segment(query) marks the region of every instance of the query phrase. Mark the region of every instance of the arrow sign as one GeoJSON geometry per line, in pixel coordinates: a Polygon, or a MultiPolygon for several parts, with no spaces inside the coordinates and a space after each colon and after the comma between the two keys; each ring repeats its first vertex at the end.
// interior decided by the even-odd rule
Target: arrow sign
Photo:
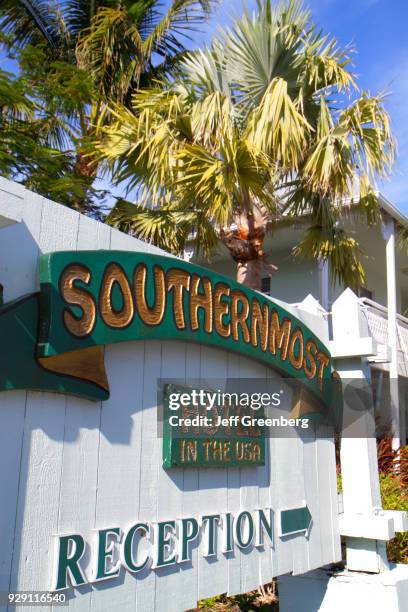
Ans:
{"type": "Polygon", "coordinates": [[[280,537],[284,536],[302,533],[303,532],[308,533],[312,520],[312,516],[306,504],[302,507],[289,509],[280,511],[280,537]]]}

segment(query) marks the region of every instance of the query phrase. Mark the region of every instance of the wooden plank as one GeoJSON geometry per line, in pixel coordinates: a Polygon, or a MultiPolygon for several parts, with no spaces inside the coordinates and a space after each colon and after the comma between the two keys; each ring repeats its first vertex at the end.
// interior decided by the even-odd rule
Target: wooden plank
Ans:
{"type": "MultiPolygon", "coordinates": [[[[158,506],[158,519],[162,520],[178,518],[182,518],[184,481],[182,468],[171,468],[166,470],[161,467],[158,472],[157,490],[158,506]]],[[[183,591],[190,594],[190,607],[195,604],[194,597],[191,601],[190,581],[192,577],[190,572],[184,579],[181,565],[175,565],[157,570],[155,609],[164,611],[174,610],[176,600],[180,606],[183,591]],[[171,592],[173,597],[168,597],[171,592]]],[[[185,380],[186,360],[186,344],[179,342],[162,342],[162,358],[161,371],[164,379],[185,380]]],[[[160,437],[159,442],[160,448],[162,441],[160,437]]],[[[159,457],[159,465],[161,465],[161,457],[159,457]]]]}
{"type": "Polygon", "coordinates": [[[43,201],[43,207],[41,223],[41,230],[39,244],[40,250],[44,253],[75,249],[77,243],[80,213],[44,198],[43,201]]]}
{"type": "MultiPolygon", "coordinates": [[[[87,542],[92,542],[94,538],[95,507],[97,494],[97,477],[100,434],[101,402],[93,402],[69,396],[66,399],[66,416],[64,429],[60,495],[57,534],[62,535],[80,533],[87,542]]],[[[89,609],[91,588],[89,584],[75,589],[70,589],[68,596],[70,600],[69,607],[73,610],[80,610],[89,609]]],[[[92,575],[92,569],[89,546],[80,564],[89,580],[92,575]]]]}
{"type": "MultiPolygon", "coordinates": [[[[43,590],[51,587],[50,583],[54,558],[54,537],[58,532],[58,521],[61,480],[64,430],[66,403],[66,397],[57,394],[28,392],[27,397],[27,407],[24,428],[24,434],[15,531],[15,552],[13,559],[10,586],[11,590],[43,590]]],[[[43,610],[49,609],[49,606],[44,606],[43,610]]]]}
{"type": "Polygon", "coordinates": [[[321,535],[319,526],[320,520],[320,514],[326,509],[321,504],[321,500],[322,492],[319,491],[318,474],[318,462],[316,442],[316,429],[313,424],[313,436],[310,432],[306,437],[303,444],[304,470],[306,499],[313,521],[308,540],[308,568],[314,568],[320,565],[322,552],[321,545],[321,535]]]}
{"type": "Polygon", "coordinates": [[[335,449],[332,434],[328,426],[321,426],[317,429],[316,444],[316,455],[317,459],[316,466],[320,504],[326,511],[320,513],[319,521],[319,525],[321,537],[321,565],[327,564],[341,559],[341,555],[340,544],[338,536],[337,491],[337,485],[335,461],[335,449]]]}
{"type": "MultiPolygon", "coordinates": [[[[140,492],[140,471],[142,438],[141,411],[145,370],[144,366],[145,348],[143,342],[132,342],[119,345],[112,344],[106,348],[105,362],[111,389],[111,398],[102,403],[100,427],[99,460],[98,469],[96,507],[94,529],[117,527],[125,528],[138,520],[138,500],[140,492]]],[[[122,569],[120,577],[93,584],[91,600],[91,611],[106,610],[106,589],[109,589],[109,598],[111,609],[128,609],[135,605],[137,582],[134,575],[122,569]]]]}
{"type": "MultiPolygon", "coordinates": [[[[199,469],[199,504],[202,515],[217,514],[227,511],[228,503],[227,491],[228,483],[226,470],[214,468],[199,469]]],[[[217,544],[217,555],[212,557],[202,557],[202,542],[198,566],[198,599],[202,599],[225,591],[227,582],[227,560],[220,550],[219,532],[217,544]]],[[[227,375],[228,357],[226,352],[202,345],[201,352],[201,367],[200,376],[202,385],[206,386],[208,381],[211,386],[211,381],[224,381],[227,375]]]]}
{"type": "MultiPolygon", "coordinates": [[[[305,470],[304,464],[303,441],[300,435],[292,439],[293,443],[292,460],[297,468],[292,471],[293,477],[292,486],[297,495],[291,496],[293,501],[289,507],[301,507],[303,501],[307,501],[304,476],[305,470]]],[[[304,573],[309,569],[308,560],[308,542],[307,537],[303,534],[299,534],[293,537],[292,544],[292,551],[293,561],[292,566],[294,575],[304,573]]]]}
{"type": "MultiPolygon", "coordinates": [[[[139,461],[140,479],[137,516],[142,520],[157,521],[158,515],[158,492],[157,488],[158,476],[161,466],[161,440],[157,435],[157,381],[161,376],[161,361],[162,343],[155,341],[150,341],[145,344],[143,391],[141,410],[141,441],[139,461]]],[[[155,610],[155,605],[157,578],[155,571],[148,568],[137,574],[136,610],[155,610]]]]}
{"type": "MultiPolygon", "coordinates": [[[[181,571],[182,577],[187,576],[187,571],[192,572],[189,578],[190,590],[182,589],[180,596],[179,610],[187,610],[196,607],[199,598],[198,593],[198,570],[199,548],[199,542],[196,542],[191,549],[191,561],[184,564],[181,571]]],[[[183,481],[182,516],[188,516],[199,517],[201,510],[200,506],[199,485],[199,469],[190,468],[183,471],[183,481]]],[[[198,380],[200,376],[201,364],[201,346],[187,343],[186,346],[186,366],[185,370],[186,382],[198,380]]]]}
{"type": "MultiPolygon", "coordinates": [[[[228,594],[235,595],[241,593],[241,551],[235,544],[233,551],[225,555],[227,560],[228,580],[228,594]]],[[[235,515],[240,506],[240,479],[241,477],[239,468],[227,468],[227,511],[235,515]]],[[[228,356],[228,366],[227,373],[228,379],[237,379],[239,382],[240,370],[240,356],[230,353],[228,356]]]]}
{"type": "Polygon", "coordinates": [[[27,393],[20,391],[9,391],[2,393],[0,403],[0,450],[1,454],[0,485],[1,496],[0,527],[0,591],[7,593],[10,585],[11,570],[15,545],[16,532],[15,528],[20,474],[21,470],[21,461],[27,393]]]}
{"type": "MultiPolygon", "coordinates": [[[[266,430],[265,434],[266,438],[265,443],[265,466],[259,469],[258,483],[259,487],[258,496],[259,494],[259,508],[264,509],[269,508],[273,508],[271,497],[271,475],[273,468],[270,449],[270,432],[266,430]]],[[[265,546],[260,550],[259,561],[259,584],[264,585],[271,582],[273,574],[273,563],[272,561],[273,549],[270,545],[269,541],[265,539],[265,546]]],[[[268,392],[272,392],[279,391],[279,386],[276,390],[276,386],[279,382],[278,378],[269,378],[270,368],[265,368],[263,374],[264,381],[269,382],[268,388],[268,392]]]]}
{"type": "MultiPolygon", "coordinates": [[[[27,396],[27,392],[17,392],[9,391],[0,395],[0,416],[1,420],[0,435],[1,462],[0,479],[0,490],[5,494],[0,515],[0,534],[6,534],[1,538],[2,548],[0,564],[0,590],[6,591],[10,586],[13,558],[15,563],[20,554],[17,545],[21,535],[16,532],[20,480],[23,467],[21,464],[27,396]]],[[[23,222],[2,229],[0,243],[0,281],[4,290],[4,302],[10,301],[38,289],[37,272],[37,263],[39,248],[37,243],[40,233],[43,197],[31,193],[15,183],[1,179],[0,187],[8,192],[1,192],[1,198],[10,199],[8,194],[16,185],[18,194],[23,199],[22,212],[23,222]],[[18,244],[18,257],[15,251],[18,244]]]]}
{"type": "MultiPolygon", "coordinates": [[[[245,467],[240,469],[240,510],[252,510],[260,507],[259,500],[259,495],[258,480],[263,470],[263,467],[245,467]]],[[[259,550],[253,546],[249,548],[241,551],[241,593],[249,592],[259,586],[260,577],[259,550]]],[[[265,368],[256,362],[242,357],[240,360],[240,379],[251,379],[264,378],[265,372],[265,368]]],[[[251,382],[248,389],[247,384],[241,385],[238,388],[240,392],[246,392],[251,393],[255,392],[255,385],[251,382]]]]}
{"type": "Polygon", "coordinates": [[[134,251],[139,252],[154,253],[165,256],[174,257],[174,256],[158,248],[153,245],[143,241],[137,239],[114,228],[111,228],[111,235],[112,249],[116,249],[134,251]]]}
{"type": "Polygon", "coordinates": [[[25,188],[23,186],[0,177],[0,228],[2,228],[21,222],[24,205],[25,188]]]}
{"type": "Polygon", "coordinates": [[[88,250],[109,249],[111,241],[111,228],[107,225],[96,221],[81,214],[79,218],[77,249],[80,250],[88,250]]]}
{"type": "MultiPolygon", "coordinates": [[[[67,400],[64,442],[62,479],[63,485],[61,489],[58,534],[81,533],[87,542],[94,540],[95,513],[97,493],[101,414],[102,406],[101,402],[92,402],[68,396],[67,400]]],[[[74,242],[65,246],[71,249],[87,249],[110,248],[110,228],[80,214],[78,221],[78,233],[70,233],[74,242]]],[[[90,609],[91,589],[89,584],[70,591],[70,607],[74,610],[90,609]]],[[[81,563],[87,577],[91,577],[93,568],[91,563],[89,546],[81,563]]]]}
{"type": "MultiPolygon", "coordinates": [[[[271,578],[278,576],[278,565],[277,560],[279,547],[284,554],[284,548],[282,541],[277,537],[276,528],[276,511],[278,507],[279,493],[278,487],[279,475],[277,468],[277,456],[276,434],[272,430],[267,440],[268,445],[269,469],[268,477],[269,479],[269,502],[271,507],[275,513],[274,519],[275,523],[274,528],[274,542],[270,552],[271,572],[271,578]]],[[[268,368],[266,378],[271,387],[272,390],[276,390],[277,384],[281,382],[280,378],[275,371],[268,368]]],[[[281,384],[279,384],[279,391],[284,388],[281,384]]]]}
{"type": "MultiPolygon", "coordinates": [[[[303,466],[299,464],[299,455],[296,438],[290,437],[282,437],[285,435],[276,431],[276,435],[271,439],[273,464],[273,471],[271,481],[271,498],[274,509],[284,509],[296,506],[302,499],[302,488],[298,488],[301,483],[303,466]]],[[[293,557],[295,553],[294,540],[299,536],[282,538],[275,534],[275,556],[274,572],[279,575],[292,571],[293,567],[293,557]]],[[[290,406],[291,402],[292,391],[288,385],[281,381],[285,396],[290,399],[286,400],[290,406]]]]}

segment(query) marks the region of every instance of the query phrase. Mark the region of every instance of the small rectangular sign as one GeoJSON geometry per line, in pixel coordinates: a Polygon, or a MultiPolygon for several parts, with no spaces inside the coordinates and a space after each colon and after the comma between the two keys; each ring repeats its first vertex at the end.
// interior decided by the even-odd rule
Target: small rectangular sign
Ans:
{"type": "MultiPolygon", "coordinates": [[[[265,435],[258,426],[242,426],[241,418],[251,410],[242,407],[217,403],[211,406],[201,402],[188,401],[194,391],[198,396],[199,390],[166,383],[163,388],[163,468],[180,467],[188,468],[225,467],[237,467],[265,465],[265,435]],[[177,396],[186,398],[177,409],[172,406],[172,399],[177,396]]],[[[263,413],[260,409],[257,416],[261,417],[263,413]]]]}

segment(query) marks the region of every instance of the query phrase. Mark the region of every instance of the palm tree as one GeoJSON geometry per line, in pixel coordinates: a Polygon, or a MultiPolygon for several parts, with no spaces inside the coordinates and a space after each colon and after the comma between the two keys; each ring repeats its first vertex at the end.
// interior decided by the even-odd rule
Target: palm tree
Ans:
{"type": "MultiPolygon", "coordinates": [[[[95,135],[96,126],[107,121],[106,104],[107,100],[126,103],[130,101],[130,92],[136,87],[143,87],[172,69],[184,52],[182,37],[187,37],[208,15],[215,0],[172,0],[168,9],[164,11],[160,0],[35,0],[2,0],[0,8],[0,28],[8,43],[10,53],[19,53],[36,48],[40,58],[37,63],[45,63],[49,75],[54,75],[55,81],[61,76],[66,78],[64,65],[76,67],[78,71],[91,76],[92,89],[90,97],[83,97],[74,112],[70,112],[65,122],[50,113],[51,135],[55,140],[55,131],[59,130],[59,145],[68,139],[77,149],[74,177],[88,178],[91,185],[96,175],[96,166],[91,164],[87,154],[86,142],[95,135]]],[[[81,89],[82,82],[80,77],[77,86],[81,89]]]]}
{"type": "Polygon", "coordinates": [[[357,240],[346,234],[340,222],[347,201],[372,224],[379,214],[375,190],[376,180],[387,175],[393,162],[394,146],[382,95],[373,96],[358,90],[350,65],[349,50],[339,48],[335,40],[318,32],[307,10],[296,0],[272,8],[270,0],[258,2],[258,12],[251,17],[247,13],[207,49],[190,55],[182,65],[180,77],[164,90],[153,89],[135,92],[131,110],[119,104],[111,107],[115,121],[103,130],[103,137],[96,143],[101,156],[113,165],[117,182],[125,181],[139,193],[136,204],[121,200],[110,214],[109,222],[150,240],[163,247],[180,253],[191,239],[197,251],[209,255],[221,240],[237,264],[237,280],[260,290],[263,269],[273,270],[264,252],[264,238],[279,223],[306,216],[310,224],[305,237],[295,248],[295,254],[330,260],[335,279],[352,286],[363,282],[364,274],[357,240]]]}

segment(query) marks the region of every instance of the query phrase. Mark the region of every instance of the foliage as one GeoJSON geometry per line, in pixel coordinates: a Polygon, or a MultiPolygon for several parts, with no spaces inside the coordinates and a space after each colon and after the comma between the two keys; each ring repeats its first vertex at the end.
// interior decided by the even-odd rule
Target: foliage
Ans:
{"type": "MultiPolygon", "coordinates": [[[[380,483],[383,508],[386,509],[408,511],[408,488],[402,485],[399,478],[389,473],[380,473],[380,483]]],[[[403,563],[408,564],[408,532],[397,533],[391,541],[387,543],[387,551],[389,560],[394,563],[403,563]]]]}
{"type": "Polygon", "coordinates": [[[119,2],[108,0],[68,0],[64,2],[56,0],[3,0],[0,9],[1,28],[4,34],[10,38],[8,46],[11,51],[24,49],[28,45],[43,45],[47,50],[50,59],[75,64],[91,73],[98,93],[115,100],[124,98],[129,88],[140,82],[142,76],[147,77],[150,70],[166,72],[165,65],[154,66],[153,55],[166,64],[175,54],[185,51],[181,39],[188,37],[189,33],[206,19],[215,0],[173,0],[166,11],[158,0],[126,0],[119,2]]]}
{"type": "Polygon", "coordinates": [[[276,592],[277,584],[275,579],[270,585],[261,586],[256,590],[249,593],[228,597],[225,594],[205,599],[198,603],[198,610],[204,610],[214,612],[273,612],[278,610],[278,598],[276,592]]]}
{"type": "Polygon", "coordinates": [[[78,202],[91,213],[98,214],[103,210],[104,191],[98,190],[92,185],[93,179],[76,172],[77,154],[73,147],[75,132],[68,119],[74,113],[77,102],[74,95],[80,91],[83,97],[87,96],[86,79],[75,67],[65,65],[62,71],[57,65],[52,72],[45,69],[41,61],[42,50],[29,47],[25,50],[21,65],[22,69],[19,77],[15,78],[10,74],[0,70],[0,127],[2,135],[0,141],[0,175],[16,180],[42,195],[75,208],[78,202]]]}
{"type": "Polygon", "coordinates": [[[403,446],[397,449],[392,449],[392,442],[391,438],[383,438],[377,442],[378,462],[380,472],[386,474],[390,474],[396,477],[402,485],[400,486],[408,492],[408,446],[403,446]]]}
{"type": "MultiPolygon", "coordinates": [[[[4,167],[0,167],[2,174],[20,181],[43,194],[84,211],[101,211],[104,193],[95,189],[93,183],[103,169],[90,161],[89,139],[94,136],[96,125],[110,120],[105,106],[108,99],[126,102],[135,86],[141,87],[161,74],[169,74],[185,49],[181,41],[207,17],[215,0],[173,0],[166,12],[158,0],[127,0],[119,2],[108,0],[68,0],[64,2],[56,0],[2,0],[0,7],[0,42],[9,55],[19,62],[19,75],[12,84],[10,75],[1,77],[9,80],[13,96],[20,92],[31,104],[31,116],[11,120],[10,114],[2,118],[6,128],[3,156],[16,159],[15,165],[10,158],[4,167]],[[12,132],[15,128],[19,137],[13,138],[12,132]]],[[[1,105],[5,105],[4,90],[0,89],[1,105]]]]}
{"type": "Polygon", "coordinates": [[[103,136],[96,142],[100,157],[112,164],[117,182],[125,182],[139,193],[136,207],[121,202],[109,217],[109,221],[169,249],[169,237],[184,214],[186,223],[172,235],[172,251],[180,253],[192,237],[196,251],[209,255],[221,239],[239,265],[267,258],[262,248],[266,232],[282,222],[301,216],[309,219],[309,231],[293,253],[298,256],[329,259],[336,279],[354,287],[362,282],[364,275],[357,241],[339,223],[346,209],[344,202],[348,202],[372,224],[377,218],[376,180],[387,176],[393,162],[394,146],[383,96],[359,91],[350,68],[350,50],[340,48],[334,38],[321,34],[300,2],[295,0],[272,7],[270,0],[258,1],[258,12],[252,16],[247,13],[212,43],[211,47],[189,55],[181,64],[176,81],[167,82],[165,89],[152,88],[134,93],[130,109],[121,104],[111,105],[112,124],[102,128],[103,136]],[[356,178],[360,192],[355,194],[356,178]]]}
{"type": "MultiPolygon", "coordinates": [[[[389,437],[379,440],[377,444],[378,456],[378,462],[380,473],[380,485],[383,509],[399,510],[408,512],[408,446],[401,447],[397,449],[392,449],[392,439],[389,437]]],[[[387,550],[389,561],[396,563],[408,563],[408,532],[398,533],[391,541],[387,543],[387,550]]]]}

